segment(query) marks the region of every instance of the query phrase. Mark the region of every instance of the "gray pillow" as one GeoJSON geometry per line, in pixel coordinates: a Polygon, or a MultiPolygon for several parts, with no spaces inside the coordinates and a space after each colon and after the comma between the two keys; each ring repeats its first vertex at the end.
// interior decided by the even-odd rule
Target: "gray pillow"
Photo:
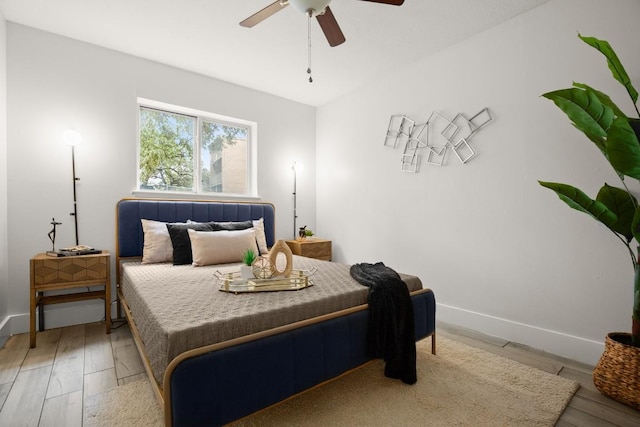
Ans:
{"type": "Polygon", "coordinates": [[[224,230],[231,231],[243,230],[246,229],[253,228],[253,220],[246,220],[248,221],[232,222],[209,222],[212,226],[214,231],[220,231],[224,230]]]}

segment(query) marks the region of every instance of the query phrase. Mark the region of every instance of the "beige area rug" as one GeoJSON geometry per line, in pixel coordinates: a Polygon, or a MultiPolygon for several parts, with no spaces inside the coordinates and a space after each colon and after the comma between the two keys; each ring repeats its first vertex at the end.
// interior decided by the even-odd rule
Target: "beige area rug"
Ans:
{"type": "Polygon", "coordinates": [[[129,383],[90,397],[85,401],[83,427],[159,427],[164,426],[162,410],[147,379],[129,383]]]}
{"type": "MultiPolygon", "coordinates": [[[[383,361],[376,361],[336,380],[237,422],[233,426],[385,426],[392,425],[417,426],[553,426],[579,386],[577,383],[457,342],[438,337],[436,357],[430,354],[430,339],[418,342],[418,383],[412,386],[383,377],[383,361]]],[[[140,381],[122,386],[97,396],[88,403],[85,412],[85,426],[161,426],[161,414],[147,381],[140,381]]]]}

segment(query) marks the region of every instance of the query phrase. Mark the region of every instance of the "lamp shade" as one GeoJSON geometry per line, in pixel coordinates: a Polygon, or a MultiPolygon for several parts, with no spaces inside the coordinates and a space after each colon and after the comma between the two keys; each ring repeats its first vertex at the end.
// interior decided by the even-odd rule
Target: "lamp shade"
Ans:
{"type": "Polygon", "coordinates": [[[81,135],[78,131],[72,129],[68,129],[63,132],[63,139],[66,144],[74,146],[80,144],[82,140],[82,136],[81,135]]]}

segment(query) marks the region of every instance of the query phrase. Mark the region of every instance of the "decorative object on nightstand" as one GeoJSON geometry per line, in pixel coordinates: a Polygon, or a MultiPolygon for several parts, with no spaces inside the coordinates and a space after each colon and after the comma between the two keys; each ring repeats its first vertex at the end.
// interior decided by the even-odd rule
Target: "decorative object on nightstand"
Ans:
{"type": "Polygon", "coordinates": [[[98,254],[66,257],[51,257],[44,253],[36,255],[30,260],[30,348],[36,347],[35,310],[39,309],[39,331],[44,330],[44,305],[93,299],[104,299],[106,333],[109,334],[111,329],[110,302],[110,255],[106,250],[98,254]],[[44,291],[56,291],[102,285],[103,290],[51,295],[44,296],[44,291]]]}
{"type": "Polygon", "coordinates": [[[56,221],[53,217],[51,222],[52,228],[48,235],[49,238],[52,243],[52,249],[51,251],[47,251],[47,255],[50,255],[57,256],[57,253],[55,249],[56,231],[56,227],[57,225],[61,225],[61,223],[56,221]]]}
{"type": "MultiPolygon", "coordinates": [[[[84,245],[77,245],[77,246],[65,248],[61,248],[60,250],[55,253],[55,256],[75,256],[95,254],[101,254],[102,250],[91,247],[84,245]]],[[[48,253],[47,255],[52,255],[48,253]]]]}
{"type": "Polygon", "coordinates": [[[313,232],[312,230],[305,228],[308,226],[304,225],[306,226],[300,228],[298,233],[298,237],[301,239],[305,239],[304,238],[313,236],[313,232]]]}
{"type": "Polygon", "coordinates": [[[332,256],[332,241],[316,238],[306,238],[304,239],[289,240],[285,242],[291,250],[293,254],[301,256],[323,260],[330,261],[332,256]]]}

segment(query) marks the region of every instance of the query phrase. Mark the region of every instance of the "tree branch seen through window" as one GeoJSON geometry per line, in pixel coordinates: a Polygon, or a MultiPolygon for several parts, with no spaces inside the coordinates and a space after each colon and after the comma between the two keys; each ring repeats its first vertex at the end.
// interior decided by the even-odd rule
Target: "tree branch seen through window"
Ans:
{"type": "Polygon", "coordinates": [[[250,193],[249,177],[250,153],[249,147],[250,127],[240,123],[213,120],[207,117],[189,115],[147,107],[140,105],[139,110],[139,190],[205,193],[221,193],[245,195],[250,193]]]}

